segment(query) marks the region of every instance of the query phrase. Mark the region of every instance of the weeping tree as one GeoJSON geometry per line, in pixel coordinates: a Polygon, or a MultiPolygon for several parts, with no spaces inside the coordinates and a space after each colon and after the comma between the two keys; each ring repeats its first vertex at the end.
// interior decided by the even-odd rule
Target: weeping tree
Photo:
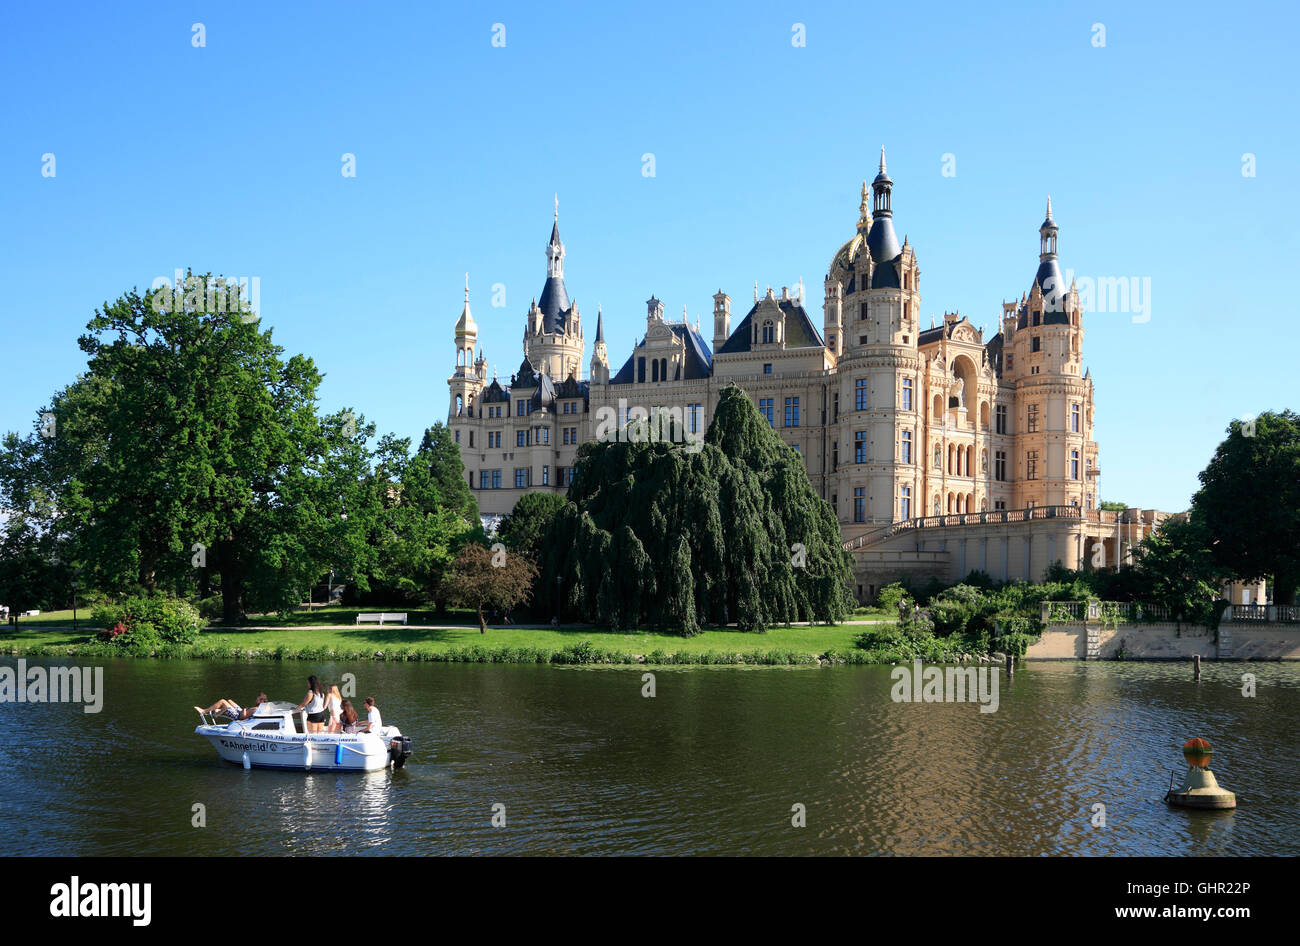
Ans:
{"type": "Polygon", "coordinates": [[[705,625],[736,624],[740,629],[761,631],[776,623],[842,620],[850,608],[851,559],[842,549],[839,526],[829,506],[815,494],[798,454],[780,440],[743,391],[734,386],[725,389],[703,443],[683,444],[662,437],[655,422],[633,421],[614,439],[586,443],[580,450],[567,502],[555,515],[543,547],[538,596],[558,616],[615,628],[646,628],[694,635],[705,625]]]}

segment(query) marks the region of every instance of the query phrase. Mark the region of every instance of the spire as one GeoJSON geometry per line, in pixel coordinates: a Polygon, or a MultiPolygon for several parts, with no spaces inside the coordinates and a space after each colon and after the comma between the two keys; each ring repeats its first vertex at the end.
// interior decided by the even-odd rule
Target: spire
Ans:
{"type": "MultiPolygon", "coordinates": [[[[887,173],[884,150],[882,145],[879,171],[872,183],[873,198],[872,223],[867,238],[867,244],[872,260],[877,264],[888,262],[896,258],[901,252],[892,224],[892,181],[887,173]]],[[[884,268],[879,268],[873,273],[871,288],[880,288],[897,279],[884,268]]]]}
{"type": "Polygon", "coordinates": [[[467,272],[465,278],[464,302],[462,312],[455,326],[455,335],[457,339],[467,338],[471,345],[476,338],[477,332],[477,326],[471,314],[469,299],[469,277],[467,272]]]}
{"type": "Polygon", "coordinates": [[[870,200],[867,182],[864,180],[862,183],[860,205],[860,216],[858,224],[859,231],[866,232],[870,227],[872,220],[870,206],[870,200]]]}
{"type": "Polygon", "coordinates": [[[602,313],[600,304],[598,302],[598,314],[597,329],[595,339],[596,344],[604,344],[602,313]]]}
{"type": "Polygon", "coordinates": [[[1057,256],[1057,236],[1059,229],[1052,216],[1051,199],[1049,194],[1047,201],[1046,216],[1040,228],[1040,260],[1046,260],[1057,256]]]}

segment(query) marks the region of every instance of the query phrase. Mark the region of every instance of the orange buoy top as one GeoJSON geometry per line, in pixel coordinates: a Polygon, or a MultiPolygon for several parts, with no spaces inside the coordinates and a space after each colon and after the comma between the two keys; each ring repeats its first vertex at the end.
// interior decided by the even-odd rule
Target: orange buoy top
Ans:
{"type": "Polygon", "coordinates": [[[1193,768],[1207,768],[1210,761],[1212,751],[1211,744],[1203,738],[1195,737],[1184,743],[1183,753],[1188,764],[1193,768]]]}

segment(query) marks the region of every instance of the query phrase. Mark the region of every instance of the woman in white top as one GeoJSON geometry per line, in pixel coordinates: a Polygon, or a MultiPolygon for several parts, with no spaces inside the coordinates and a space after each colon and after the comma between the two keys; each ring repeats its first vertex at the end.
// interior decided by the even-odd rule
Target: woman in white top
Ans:
{"type": "Polygon", "coordinates": [[[318,733],[323,732],[328,714],[325,709],[326,693],[317,676],[313,674],[308,677],[308,690],[303,701],[294,708],[294,713],[306,709],[307,713],[307,725],[309,733],[318,733]]]}
{"type": "Polygon", "coordinates": [[[341,693],[337,685],[330,685],[326,702],[330,718],[328,732],[335,733],[342,732],[342,723],[341,719],[342,707],[342,698],[341,693]]]}

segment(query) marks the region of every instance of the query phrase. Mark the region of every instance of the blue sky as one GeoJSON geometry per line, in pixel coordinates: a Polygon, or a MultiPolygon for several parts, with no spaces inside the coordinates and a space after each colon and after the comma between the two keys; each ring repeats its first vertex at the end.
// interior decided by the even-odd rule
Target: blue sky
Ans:
{"type": "Polygon", "coordinates": [[[794,3],[685,5],[214,3],[51,4],[0,10],[0,180],[0,430],[30,430],[35,411],[85,365],[75,340],[97,305],[181,267],[260,279],[262,316],[286,350],[310,353],[324,372],[323,409],[357,408],[384,429],[414,437],[445,414],[464,273],[469,271],[481,345],[504,379],[519,366],[525,310],[543,285],[553,196],[558,191],[568,290],[580,305],[591,341],[599,302],[615,368],[641,334],[651,293],[711,331],[711,295],[721,287],[744,313],[754,287],[805,284],[819,325],[822,277],[837,247],[853,234],[861,180],[872,177],[883,143],[894,182],[895,227],[917,248],[925,317],[955,310],[994,331],[1002,303],[1030,287],[1046,194],[1052,194],[1063,267],[1083,276],[1150,278],[1150,321],[1100,312],[1086,318],[1085,361],[1096,383],[1103,498],[1172,510],[1186,508],[1200,471],[1232,417],[1296,405],[1294,261],[1297,255],[1296,8],[1265,3],[1229,17],[1221,5],[1023,4],[956,6],[794,3]],[[356,155],[356,178],[341,175],[343,153],[356,155]],[[206,47],[192,46],[192,23],[204,23],[206,47]],[[642,176],[642,154],[654,153],[656,177],[642,176]],[[506,306],[491,307],[494,283],[506,286],[506,306]],[[793,24],[805,24],[806,47],[792,46],[793,24]],[[505,47],[492,46],[493,24],[505,24],[505,47]],[[45,153],[55,154],[55,177],[40,174],[45,153]],[[1243,154],[1255,155],[1256,176],[1242,176],[1243,154]]]}

